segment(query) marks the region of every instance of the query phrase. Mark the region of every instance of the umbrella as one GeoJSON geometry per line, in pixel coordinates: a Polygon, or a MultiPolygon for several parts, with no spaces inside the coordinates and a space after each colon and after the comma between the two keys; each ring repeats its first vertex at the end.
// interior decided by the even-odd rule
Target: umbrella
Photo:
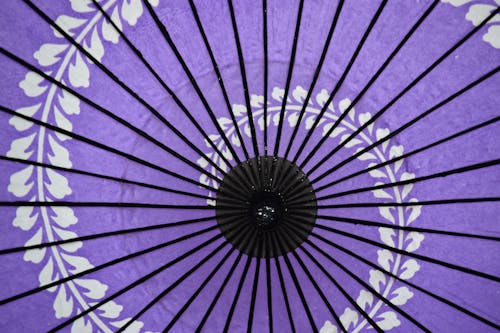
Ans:
{"type": "Polygon", "coordinates": [[[498,0],[388,1],[330,1],[72,0],[68,1],[6,0],[0,12],[1,94],[1,155],[0,326],[2,332],[190,332],[195,331],[268,332],[492,332],[500,329],[499,133],[500,8],[498,0]]]}

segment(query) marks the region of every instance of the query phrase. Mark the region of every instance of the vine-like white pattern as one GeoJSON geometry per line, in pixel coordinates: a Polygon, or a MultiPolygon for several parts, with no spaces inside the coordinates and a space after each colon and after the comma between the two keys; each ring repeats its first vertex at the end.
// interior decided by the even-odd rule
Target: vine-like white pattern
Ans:
{"type": "MultiPolygon", "coordinates": [[[[398,314],[389,309],[383,301],[375,299],[373,294],[366,290],[360,290],[356,303],[385,331],[389,330],[400,325],[398,314]]],[[[379,293],[396,305],[403,306],[414,294],[405,286],[399,286],[396,280],[379,270],[372,269],[368,272],[370,285],[379,293]]],[[[400,255],[385,249],[377,251],[378,265],[403,279],[411,279],[420,268],[415,259],[404,259],[400,255]]],[[[411,252],[417,250],[424,238],[422,233],[398,231],[388,228],[377,228],[382,242],[389,246],[411,252]]],[[[421,213],[421,206],[406,207],[378,207],[380,215],[391,224],[406,226],[415,221],[421,213]]],[[[330,135],[332,139],[343,141],[371,118],[370,112],[359,113],[353,108],[330,135]]],[[[394,144],[388,140],[378,147],[362,155],[358,159],[366,162],[368,167],[402,155],[404,151],[403,146],[394,144]]],[[[369,172],[370,176],[376,180],[376,185],[414,178],[414,174],[402,169],[403,159],[395,163],[369,172]]],[[[346,143],[345,148],[357,152],[389,134],[389,128],[375,128],[372,123],[358,137],[346,143]]],[[[288,125],[294,128],[297,124],[298,115],[307,94],[304,88],[297,86],[287,98],[285,118],[288,125]]],[[[389,190],[378,189],[372,192],[376,198],[398,202],[419,202],[416,198],[409,196],[414,185],[410,184],[405,186],[394,187],[389,190]]],[[[350,99],[342,99],[335,108],[333,101],[328,107],[327,111],[320,121],[317,130],[324,136],[338,118],[350,105],[350,99]]],[[[321,109],[325,104],[329,96],[327,90],[323,89],[308,102],[302,124],[306,129],[310,129],[321,109]]],[[[284,89],[275,87],[268,102],[268,126],[278,126],[281,106],[284,96],[284,89]]],[[[340,317],[342,324],[351,332],[358,332],[367,327],[367,322],[360,313],[348,306],[340,317]]],[[[264,130],[263,108],[264,98],[258,95],[251,95],[252,116],[260,132],[264,130]]],[[[251,136],[245,105],[237,104],[232,107],[239,127],[247,137],[251,136]]],[[[218,120],[227,137],[236,147],[241,145],[231,119],[223,117],[218,120]]],[[[232,156],[221,137],[213,134],[211,138],[228,160],[232,160],[232,156]]],[[[211,159],[224,170],[228,168],[217,153],[209,150],[205,157],[211,159]]],[[[221,176],[213,166],[209,165],[205,158],[200,158],[197,162],[215,176],[221,176]]],[[[327,319],[320,333],[334,333],[339,329],[327,319]]],[[[200,175],[200,182],[217,188],[218,183],[205,175],[200,175]]],[[[215,200],[209,200],[209,204],[215,204],[215,200]]],[[[213,197],[215,193],[208,193],[213,197]]]]}
{"type": "MultiPolygon", "coordinates": [[[[73,127],[71,118],[80,113],[80,102],[77,98],[33,72],[28,72],[19,85],[26,95],[34,100],[31,105],[18,108],[16,112],[31,117],[35,117],[44,122],[54,123],[59,127],[72,132],[73,127]]],[[[17,117],[12,117],[8,122],[22,135],[12,141],[7,156],[17,158],[28,159],[34,155],[36,161],[69,168],[73,166],[65,143],[69,137],[50,131],[17,117]]],[[[99,61],[103,58],[105,42],[118,43],[120,35],[114,28],[93,5],[91,0],[69,1],[77,16],[59,15],[55,21],[59,25],[99,61]]],[[[54,30],[54,35],[58,38],[57,43],[45,43],[34,53],[34,57],[40,66],[57,80],[74,88],[88,88],[90,84],[90,67],[92,63],[73,45],[54,30]]],[[[32,245],[79,237],[70,227],[79,222],[71,207],[18,207],[13,224],[14,226],[31,233],[31,237],[24,245],[32,245]]],[[[28,166],[12,174],[8,189],[15,197],[33,201],[48,201],[61,200],[72,194],[68,178],[57,171],[40,167],[28,166]]],[[[84,245],[80,242],[74,242],[63,245],[26,251],[23,260],[42,266],[38,279],[41,286],[89,269],[94,267],[88,259],[78,254],[78,250],[84,245]]],[[[104,298],[109,286],[96,279],[78,278],[49,289],[55,296],[53,307],[56,318],[69,318],[87,309],[104,298]]],[[[97,310],[75,321],[71,327],[71,331],[80,333],[101,332],[113,332],[131,319],[121,316],[123,306],[113,301],[109,301],[97,310]]],[[[134,26],[143,12],[142,0],[108,0],[99,2],[103,9],[109,13],[114,23],[122,30],[123,21],[134,26]]],[[[145,324],[137,321],[128,327],[127,332],[139,332],[145,324]]],[[[158,4],[158,0],[149,0],[154,7],[158,4]]]]}
{"type": "MultiPolygon", "coordinates": [[[[489,15],[500,5],[500,0],[441,0],[442,2],[451,4],[456,7],[467,5],[468,6],[468,11],[465,17],[469,21],[475,26],[479,25],[489,15]]],[[[496,14],[488,23],[487,21],[488,28],[487,32],[483,35],[482,39],[496,49],[500,49],[500,14],[496,14]]]]}

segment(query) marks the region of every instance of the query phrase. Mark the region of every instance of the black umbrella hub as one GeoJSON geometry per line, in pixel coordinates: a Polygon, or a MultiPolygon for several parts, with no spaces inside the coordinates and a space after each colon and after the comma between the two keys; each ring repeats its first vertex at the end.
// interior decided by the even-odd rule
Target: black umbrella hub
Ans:
{"type": "Polygon", "coordinates": [[[218,191],[216,204],[217,220],[220,229],[228,241],[239,250],[250,256],[266,258],[276,257],[291,251],[300,246],[309,235],[314,225],[316,216],[316,199],[311,185],[304,172],[300,170],[298,166],[283,158],[268,156],[260,156],[241,163],[231,169],[224,178],[218,191]]]}

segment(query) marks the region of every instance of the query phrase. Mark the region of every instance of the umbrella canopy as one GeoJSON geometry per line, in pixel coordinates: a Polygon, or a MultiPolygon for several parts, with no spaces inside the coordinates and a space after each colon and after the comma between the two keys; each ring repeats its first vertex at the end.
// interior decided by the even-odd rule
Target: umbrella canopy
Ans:
{"type": "Polygon", "coordinates": [[[34,1],[4,0],[0,12],[1,93],[0,98],[0,202],[2,221],[0,228],[0,331],[5,332],[190,332],[195,331],[218,332],[493,332],[500,329],[500,183],[500,106],[500,4],[499,0],[383,1],[106,0],[34,1]]]}

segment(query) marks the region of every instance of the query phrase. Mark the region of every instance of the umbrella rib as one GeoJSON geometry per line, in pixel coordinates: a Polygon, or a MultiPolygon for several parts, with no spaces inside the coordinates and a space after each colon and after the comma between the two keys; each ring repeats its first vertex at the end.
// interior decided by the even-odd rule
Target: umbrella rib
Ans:
{"type": "Polygon", "coordinates": [[[269,333],[273,333],[273,325],[272,294],[272,285],[270,268],[270,258],[265,258],[266,268],[266,275],[267,297],[268,315],[269,333]]]}
{"type": "MultiPolygon", "coordinates": [[[[249,313],[247,328],[247,332],[252,332],[252,329],[254,318],[255,303],[258,285],[258,280],[260,272],[260,261],[261,259],[257,257],[256,259],[255,257],[256,265],[253,283],[249,313]]],[[[259,246],[260,244],[259,248],[260,250],[262,246],[262,242],[260,236],[258,240],[259,246]]]]}
{"type": "Polygon", "coordinates": [[[279,153],[280,144],[282,131],[283,123],[288,96],[291,81],[293,73],[293,69],[295,61],[297,45],[300,33],[300,28],[303,10],[304,0],[300,0],[297,13],[291,53],[289,61],[288,71],[286,81],[283,98],[281,105],[280,116],[278,125],[277,134],[275,140],[274,151],[273,156],[277,157],[279,153]]]}
{"type": "MultiPolygon", "coordinates": [[[[388,228],[396,230],[401,230],[409,232],[414,232],[429,233],[445,235],[457,237],[475,238],[480,239],[494,241],[500,241],[500,237],[476,234],[458,232],[443,230],[423,228],[395,225],[368,220],[367,220],[326,215],[317,215],[317,219],[321,219],[325,220],[364,226],[377,227],[388,228]]],[[[299,213],[296,214],[300,215],[299,213]]]]}
{"type": "MultiPolygon", "coordinates": [[[[201,156],[205,157],[205,154],[198,148],[173,125],[152,106],[141,97],[132,89],[122,81],[110,70],[100,62],[81,45],[75,41],[72,37],[57,24],[52,19],[29,0],[22,0],[46,22],[51,26],[82,53],[88,58],[111,79],[148,110],[152,114],[165,125],[178,137],[193,150],[201,156]]],[[[201,129],[187,109],[182,105],[178,99],[171,95],[184,113],[197,128],[207,141],[224,161],[224,155],[210,139],[208,135],[201,129]]],[[[210,159],[207,161],[212,164],[218,171],[225,175],[225,171],[210,159]]]]}
{"type": "Polygon", "coordinates": [[[393,132],[371,144],[329,169],[311,181],[311,184],[313,184],[334,172],[341,167],[354,160],[363,154],[373,149],[377,146],[384,142],[386,142],[403,131],[434,112],[437,111],[445,105],[473,88],[494,75],[500,71],[500,66],[498,66],[465,87],[456,92],[410,121],[399,127],[393,132]]]}
{"type": "MultiPolygon", "coordinates": [[[[31,117],[26,116],[0,105],[0,111],[13,116],[18,117],[61,134],[68,136],[95,147],[125,158],[129,160],[171,176],[176,178],[204,188],[209,190],[216,191],[218,190],[211,186],[198,182],[162,167],[137,157],[131,154],[122,151],[86,137],[50,124],[31,117]]],[[[212,175],[207,171],[201,168],[200,168],[206,175],[215,180],[220,182],[220,179],[212,175]]],[[[199,168],[197,165],[195,169],[199,168]]]]}
{"type": "MultiPolygon", "coordinates": [[[[395,182],[372,186],[359,188],[351,190],[334,193],[323,196],[316,198],[317,201],[321,201],[329,199],[341,197],[354,194],[382,189],[399,186],[403,186],[408,184],[412,184],[437,178],[441,178],[449,176],[473,171],[494,166],[500,164],[500,159],[491,160],[448,170],[439,172],[432,174],[414,178],[395,182]]],[[[316,193],[328,188],[332,185],[325,185],[313,191],[316,193]]]]}
{"type": "Polygon", "coordinates": [[[322,239],[322,241],[331,246],[362,262],[371,267],[382,272],[387,275],[433,298],[445,304],[446,304],[459,311],[500,331],[500,325],[494,323],[485,318],[482,317],[451,301],[430,291],[427,289],[410,282],[379,266],[366,259],[352,251],[334,242],[330,241],[326,239],[322,239]]]}
{"type": "MultiPolygon", "coordinates": [[[[493,17],[500,11],[500,7],[497,7],[491,14],[450,48],[443,54],[425,70],[419,75],[388,103],[378,111],[365,123],[356,130],[311,168],[306,174],[310,175],[355,137],[376,120],[384,113],[428,74],[463,44],[489,21],[493,17]]],[[[314,147],[301,165],[302,169],[307,163],[328,138],[328,136],[324,136],[314,147]]],[[[343,115],[347,115],[348,112],[344,112],[343,115]]]]}
{"type": "MultiPolygon", "coordinates": [[[[294,286],[298,293],[303,307],[306,312],[307,317],[313,332],[318,332],[317,328],[306,300],[301,287],[294,270],[291,264],[287,253],[284,253],[283,256],[284,260],[293,282],[294,286]]],[[[278,248],[281,248],[282,244],[282,238],[278,236],[278,248]]]]}
{"type": "MultiPolygon", "coordinates": [[[[314,122],[312,126],[308,131],[304,140],[300,146],[293,160],[293,163],[296,164],[299,157],[320,121],[334,97],[340,88],[355,62],[360,52],[374,27],[387,3],[387,0],[383,0],[380,4],[371,20],[370,21],[349,61],[340,78],[335,85],[328,98],[314,122]]],[[[301,163],[300,167],[302,170],[307,162],[305,161],[301,163]]]]}
{"type": "MultiPolygon", "coordinates": [[[[372,245],[377,247],[386,249],[394,252],[399,254],[408,256],[445,267],[454,270],[485,279],[496,282],[500,282],[500,277],[494,276],[490,274],[482,272],[469,268],[457,265],[430,257],[410,252],[400,249],[392,247],[383,243],[380,243],[364,237],[320,224],[314,224],[317,228],[328,231],[332,233],[360,241],[360,242],[372,245]]],[[[318,238],[322,237],[317,234],[313,232],[312,235],[318,238]]]]}
{"type": "Polygon", "coordinates": [[[361,279],[355,274],[346,267],[312,242],[306,238],[305,242],[329,260],[346,273],[352,278],[373,294],[375,295],[387,305],[400,314],[419,328],[425,332],[432,332],[422,324],[415,319],[410,315],[399,307],[395,305],[390,301],[361,279]]]}
{"type": "MultiPolygon", "coordinates": [[[[363,202],[348,204],[317,205],[318,209],[347,208],[375,207],[404,207],[415,206],[438,205],[459,204],[472,203],[495,202],[500,201],[500,197],[479,197],[477,198],[463,198],[447,199],[435,200],[408,202],[381,202],[379,203],[363,202]]],[[[301,206],[297,207],[304,210],[309,209],[316,206],[301,206]]]]}
{"type": "MultiPolygon", "coordinates": [[[[198,84],[176,46],[171,37],[165,25],[161,22],[149,1],[143,1],[149,13],[153,19],[158,29],[159,29],[165,40],[173,52],[176,58],[181,65],[196,93],[200,99],[206,110],[209,117],[219,133],[219,134],[234,157],[239,164],[241,161],[236,153],[233,146],[220,126],[214,113],[208,102],[202,92],[198,84]]],[[[231,163],[224,156],[224,161],[231,166],[231,163]]]]}
{"type": "Polygon", "coordinates": [[[170,188],[137,181],[121,178],[111,176],[78,169],[69,168],[61,166],[44,163],[5,156],[0,156],[0,160],[2,160],[29,165],[67,172],[101,179],[113,181],[121,183],[136,185],[141,187],[153,189],[165,192],[173,193],[193,197],[210,200],[214,198],[205,195],[199,194],[194,193],[170,188]]]}
{"type": "MultiPolygon", "coordinates": [[[[156,269],[138,279],[99,302],[93,305],[87,309],[72,317],[50,330],[49,333],[57,332],[76,320],[98,309],[103,305],[141,284],[165,270],[170,267],[185,259],[213,242],[213,240],[209,240],[199,245],[180,256],[175,259],[168,262],[156,269]]],[[[227,240],[217,247],[216,250],[219,250],[227,244],[227,240]]],[[[135,317],[128,321],[125,325],[136,319],[135,317]]],[[[208,255],[205,259],[210,258],[208,255]]],[[[214,254],[215,250],[214,251],[210,254],[214,254]]],[[[122,326],[121,330],[125,326],[122,326]]]]}
{"type": "Polygon", "coordinates": [[[339,0],[330,26],[329,31],[323,46],[322,52],[314,73],[313,78],[310,85],[298,116],[297,122],[295,126],[290,139],[285,153],[284,158],[287,159],[293,144],[295,138],[297,134],[307,106],[312,95],[312,93],[319,77],[327,53],[340,15],[344,4],[344,0],[339,0]]]}
{"type": "Polygon", "coordinates": [[[470,127],[461,131],[455,133],[451,135],[424,146],[386,161],[361,170],[341,178],[333,182],[329,183],[331,187],[347,180],[366,173],[373,170],[378,169],[404,159],[411,156],[421,152],[440,145],[454,139],[470,133],[477,130],[500,121],[500,116],[497,116],[486,121],[470,127]]]}
{"type": "MultiPolygon", "coordinates": [[[[287,293],[286,286],[284,280],[280,262],[278,257],[274,257],[275,268],[276,267],[281,288],[285,303],[287,314],[292,332],[295,333],[296,331],[291,310],[290,304],[287,293]]],[[[276,253],[280,251],[277,251],[277,237],[278,237],[273,231],[272,236],[274,238],[274,242],[272,242],[273,247],[276,253]]]]}
{"type": "Polygon", "coordinates": [[[252,257],[248,256],[241,276],[234,298],[227,316],[223,332],[228,332],[235,309],[240,295],[243,284],[246,280],[246,276],[251,262],[252,257]]]}
{"type": "Polygon", "coordinates": [[[248,87],[244,58],[240,42],[239,34],[234,11],[232,0],[228,0],[228,5],[230,13],[231,20],[233,32],[234,37],[237,50],[239,66],[242,79],[243,89],[247,113],[248,120],[251,132],[254,154],[256,157],[259,156],[259,151],[256,136],[256,131],[253,118],[248,87]]]}
{"type": "Polygon", "coordinates": [[[239,140],[245,156],[247,160],[250,159],[247,149],[233,111],[231,105],[223,79],[218,65],[209,42],[202,24],[197,11],[196,6],[193,1],[194,0],[189,0],[190,7],[203,40],[206,48],[209,54],[210,59],[219,83],[220,88],[222,92],[226,105],[237,134],[239,140]]]}
{"type": "Polygon", "coordinates": [[[112,231],[87,235],[65,239],[58,240],[34,245],[22,246],[4,249],[0,249],[0,255],[8,254],[30,250],[62,245],[70,243],[96,239],[139,232],[168,228],[172,227],[188,225],[196,223],[212,221],[216,219],[216,216],[211,216],[209,217],[199,218],[166,223],[134,228],[123,229],[112,231]]]}
{"type": "MultiPolygon", "coordinates": [[[[268,108],[267,104],[268,100],[268,71],[269,73],[268,64],[268,32],[267,9],[267,0],[263,0],[262,8],[263,20],[263,41],[264,63],[264,70],[263,74],[264,78],[264,88],[263,86],[264,94],[263,114],[264,132],[264,155],[267,156],[268,154],[268,108]]],[[[272,326],[271,328],[271,333],[272,333],[272,326]]]]}
{"type": "Polygon", "coordinates": [[[226,286],[239,263],[243,254],[244,253],[240,252],[239,253],[232,266],[231,267],[229,272],[225,278],[222,284],[218,290],[214,298],[208,308],[207,311],[202,319],[195,332],[199,333],[208,319],[216,304],[226,286]]]}
{"type": "MultiPolygon", "coordinates": [[[[159,244],[149,248],[132,253],[122,257],[117,258],[105,263],[58,280],[41,286],[16,295],[0,300],[0,306],[34,294],[72,280],[114,265],[141,255],[149,253],[154,251],[177,243],[211,231],[216,230],[219,226],[214,226],[200,230],[164,243],[159,244]]],[[[211,239],[215,240],[223,236],[220,234],[211,239]]]]}
{"type": "Polygon", "coordinates": [[[176,313],[174,317],[163,331],[164,332],[169,332],[177,321],[179,320],[182,315],[188,308],[215,275],[220,269],[235,250],[233,246],[209,274],[206,279],[202,282],[198,288],[192,295],[179,311],[176,313]]]}
{"type": "MultiPolygon", "coordinates": [[[[152,300],[135,315],[126,322],[117,332],[118,333],[124,332],[130,325],[138,319],[164,297],[179,285],[186,279],[218,253],[225,247],[230,243],[226,240],[217,247],[190,269],[180,277],[176,281],[172,283],[152,300]]],[[[219,264],[224,263],[227,258],[231,253],[231,251],[228,251],[221,262],[219,264]]],[[[162,331],[166,333],[166,330],[162,331]]]]}

